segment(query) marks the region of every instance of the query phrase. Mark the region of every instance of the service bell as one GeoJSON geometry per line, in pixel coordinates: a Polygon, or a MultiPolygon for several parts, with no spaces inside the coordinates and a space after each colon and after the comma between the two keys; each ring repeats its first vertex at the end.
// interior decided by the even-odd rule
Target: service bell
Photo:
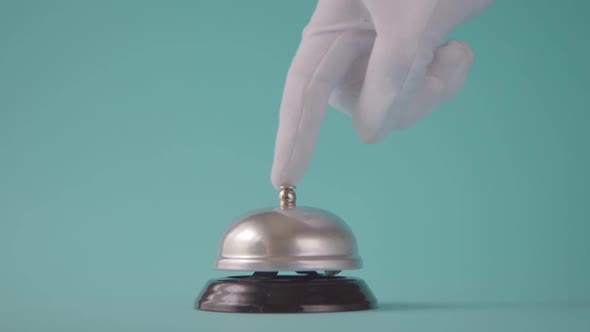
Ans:
{"type": "Polygon", "coordinates": [[[222,237],[216,262],[216,269],[223,270],[250,271],[251,275],[229,277],[210,281],[204,288],[195,305],[196,309],[208,311],[233,312],[321,312],[367,310],[376,307],[376,300],[366,284],[361,279],[338,276],[341,271],[361,268],[362,262],[357,252],[357,245],[353,233],[344,221],[337,216],[325,210],[311,207],[301,207],[296,205],[296,195],[293,186],[282,186],[278,196],[278,206],[250,211],[240,216],[231,224],[222,237]],[[280,273],[291,273],[286,275],[280,273]]]}

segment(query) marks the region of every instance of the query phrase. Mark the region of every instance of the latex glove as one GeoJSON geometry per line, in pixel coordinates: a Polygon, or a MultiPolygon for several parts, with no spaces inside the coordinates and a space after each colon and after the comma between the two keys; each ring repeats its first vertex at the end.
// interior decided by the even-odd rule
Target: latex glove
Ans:
{"type": "Polygon", "coordinates": [[[441,45],[445,37],[454,27],[479,13],[491,4],[493,0],[319,0],[309,23],[304,29],[299,47],[288,71],[280,109],[274,159],[271,174],[271,182],[277,188],[282,185],[296,185],[309,163],[328,104],[352,117],[354,129],[364,143],[378,142],[390,131],[410,126],[460,90],[473,60],[472,52],[465,42],[453,41],[441,45]]]}

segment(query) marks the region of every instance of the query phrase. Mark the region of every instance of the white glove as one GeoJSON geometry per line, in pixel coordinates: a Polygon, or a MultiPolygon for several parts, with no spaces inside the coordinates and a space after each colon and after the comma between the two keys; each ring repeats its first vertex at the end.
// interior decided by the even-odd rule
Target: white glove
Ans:
{"type": "Polygon", "coordinates": [[[274,186],[295,185],[309,163],[328,104],[351,116],[357,134],[364,143],[378,142],[391,130],[407,128],[430,112],[438,105],[457,93],[462,86],[474,57],[470,48],[463,42],[453,41],[440,45],[447,34],[456,26],[484,10],[494,0],[319,0],[309,23],[303,31],[301,42],[288,72],[281,104],[271,180],[274,186]]]}

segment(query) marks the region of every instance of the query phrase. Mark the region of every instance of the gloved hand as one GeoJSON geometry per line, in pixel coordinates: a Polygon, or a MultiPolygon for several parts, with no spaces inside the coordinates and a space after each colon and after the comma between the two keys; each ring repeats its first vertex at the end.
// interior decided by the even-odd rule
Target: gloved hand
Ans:
{"type": "Polygon", "coordinates": [[[309,163],[328,104],[351,116],[355,131],[364,143],[378,142],[390,131],[409,127],[461,89],[473,59],[472,51],[464,42],[451,41],[441,45],[446,35],[456,26],[484,10],[494,0],[319,0],[310,21],[303,31],[301,42],[287,74],[280,110],[271,180],[273,186],[295,185],[309,163]]]}

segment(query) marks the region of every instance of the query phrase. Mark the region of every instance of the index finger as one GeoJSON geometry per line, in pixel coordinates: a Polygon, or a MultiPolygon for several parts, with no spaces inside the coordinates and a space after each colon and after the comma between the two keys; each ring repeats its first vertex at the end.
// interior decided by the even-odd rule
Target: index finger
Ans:
{"type": "MultiPolygon", "coordinates": [[[[322,30],[315,29],[315,25],[309,25],[305,32],[287,75],[280,108],[278,129],[276,137],[275,151],[271,175],[271,183],[277,188],[283,185],[294,185],[301,178],[311,159],[328,104],[330,95],[336,85],[365,45],[364,41],[367,36],[367,30],[349,29],[334,29],[330,26],[320,26],[322,30]]],[[[321,20],[321,15],[329,15],[334,13],[323,10],[319,5],[314,15],[316,19],[321,20]]]]}

